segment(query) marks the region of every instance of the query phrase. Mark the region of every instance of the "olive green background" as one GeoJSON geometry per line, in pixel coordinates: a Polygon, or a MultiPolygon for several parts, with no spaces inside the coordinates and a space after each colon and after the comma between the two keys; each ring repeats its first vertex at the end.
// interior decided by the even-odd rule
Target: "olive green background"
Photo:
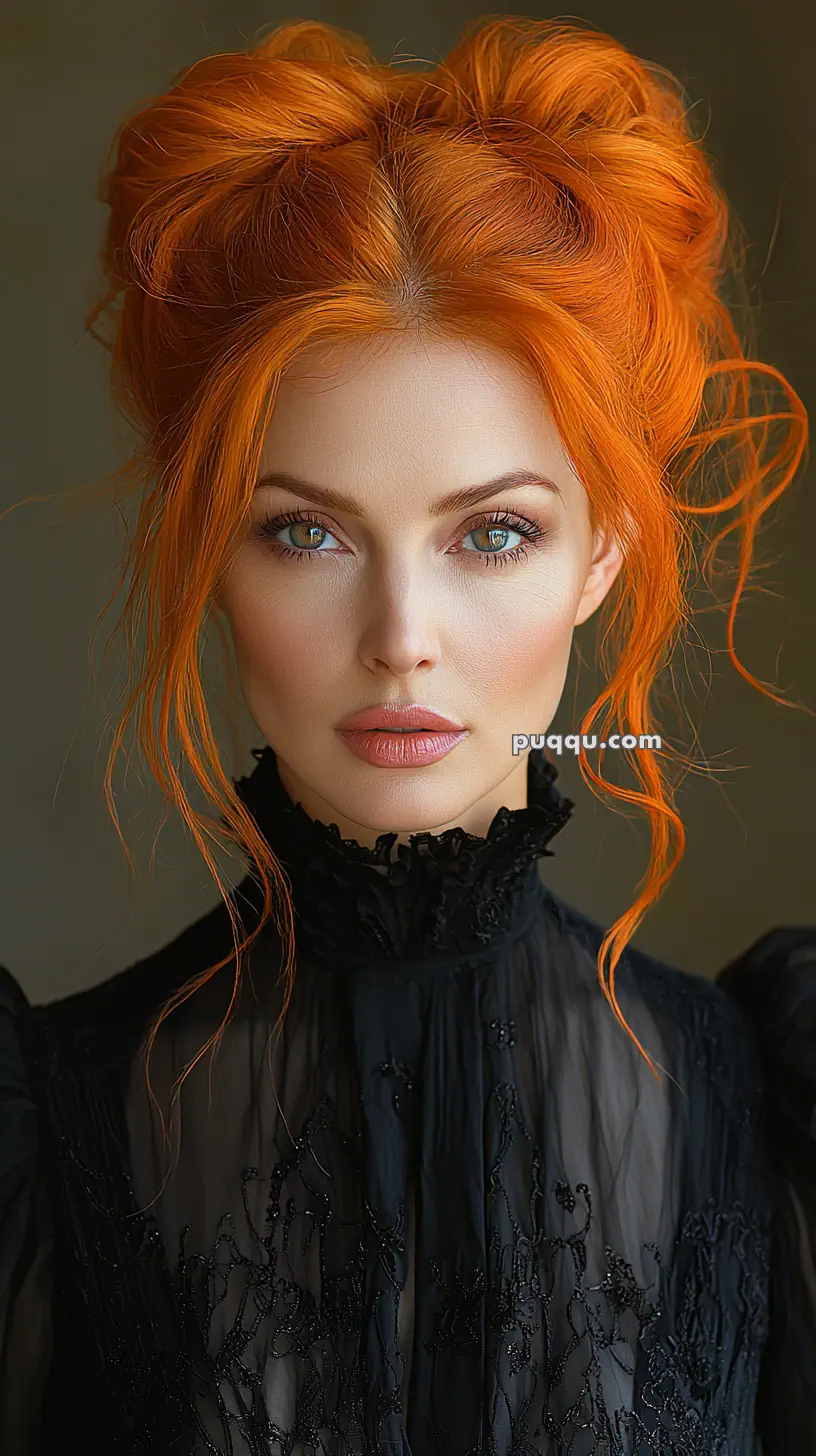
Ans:
{"type": "MultiPolygon", "coordinates": [[[[105,213],[95,194],[107,147],[122,115],[168,85],[175,71],[210,51],[243,47],[260,28],[291,18],[320,18],[363,33],[380,58],[443,55],[476,12],[465,4],[316,4],[295,13],[244,0],[145,0],[133,5],[5,0],[0,16],[3,288],[3,429],[1,509],[33,492],[65,492],[114,468],[127,454],[129,436],[108,405],[104,353],[83,334],[83,319],[97,288],[96,256],[105,213]]],[[[0,956],[34,1001],[47,1000],[96,983],[162,944],[217,901],[218,892],[187,834],[172,817],[161,829],[164,807],[137,759],[114,780],[123,826],[138,868],[133,886],[101,793],[110,719],[125,683],[116,649],[103,671],[102,649],[113,614],[88,646],[93,623],[114,585],[124,526],[111,509],[64,509],[59,501],[17,510],[0,521],[2,744],[0,956]]],[[[596,0],[573,13],[677,73],[708,118],[707,142],[728,195],[747,230],[752,301],[760,306],[760,354],[786,373],[813,412],[816,284],[813,270],[816,22],[808,0],[685,0],[596,0]]],[[[688,851],[667,892],[636,937],[643,948],[708,975],[773,924],[816,922],[816,718],[763,699],[736,674],[726,658],[724,617],[708,614],[698,620],[699,643],[678,672],[684,744],[717,771],[687,778],[678,801],[688,830],[688,851]]],[[[814,570],[816,512],[810,468],[762,537],[762,583],[773,595],[752,593],[738,618],[738,650],[751,671],[816,709],[814,570]]],[[[597,804],[566,758],[559,780],[579,805],[545,870],[556,891],[607,924],[629,904],[647,860],[644,829],[597,804]]],[[[213,667],[213,709],[229,768],[244,771],[256,736],[245,718],[234,751],[219,677],[213,667]]],[[[555,726],[567,733],[575,725],[572,676],[555,726]]],[[[583,669],[577,681],[578,703],[589,704],[593,674],[583,669]]],[[[579,638],[585,657],[593,645],[585,628],[579,638]]]]}

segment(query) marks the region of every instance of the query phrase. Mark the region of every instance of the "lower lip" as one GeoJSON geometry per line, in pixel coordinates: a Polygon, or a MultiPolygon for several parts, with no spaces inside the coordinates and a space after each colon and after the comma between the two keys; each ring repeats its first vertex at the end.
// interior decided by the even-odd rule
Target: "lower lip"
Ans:
{"type": "Polygon", "coordinates": [[[337,730],[339,737],[356,757],[370,764],[389,768],[414,767],[433,763],[442,759],[467,737],[467,730],[442,732],[417,732],[395,733],[385,731],[337,730]]]}

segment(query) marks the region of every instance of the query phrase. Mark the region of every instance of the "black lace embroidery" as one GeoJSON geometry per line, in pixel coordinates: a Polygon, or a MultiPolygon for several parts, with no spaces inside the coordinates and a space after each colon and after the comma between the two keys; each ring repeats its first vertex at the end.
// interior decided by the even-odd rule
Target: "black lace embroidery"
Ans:
{"type": "MultiPolygon", "coordinates": [[[[226,1214],[208,1254],[187,1249],[189,1227],[180,1231],[175,1273],[168,1277],[153,1216],[135,1211],[126,1176],[87,1165],[75,1140],[63,1141],[60,1162],[62,1195],[96,1243],[74,1251],[101,1372],[99,1398],[128,1438],[133,1456],[156,1456],[171,1432],[195,1452],[358,1453],[389,1451],[388,1420],[400,1414],[399,1359],[373,1389],[357,1334],[373,1325],[395,1329],[401,1292],[395,1268],[406,1247],[403,1213],[391,1225],[366,1204],[363,1219],[345,1229],[347,1256],[342,1272],[328,1273],[322,1257],[335,1215],[329,1200],[305,1169],[317,1134],[333,1134],[334,1110],[325,1104],[315,1111],[291,1152],[265,1177],[258,1168],[246,1168],[242,1182],[242,1229],[226,1214]],[[295,1418],[284,1430],[269,1417],[264,1400],[265,1361],[257,1359],[260,1336],[266,1361],[286,1360],[311,1373],[300,1385],[295,1418]],[[305,1254],[315,1243],[323,1270],[320,1300],[285,1274],[291,1248],[305,1254]],[[175,1346],[160,1343],[160,1324],[146,1321],[147,1293],[162,1288],[172,1303],[175,1346]],[[219,1309],[234,1290],[241,1290],[233,1320],[216,1341],[211,1335],[219,1309]],[[266,1192],[263,1225],[253,1220],[247,1189],[262,1181],[266,1192]],[[383,1267],[389,1310],[382,1309],[382,1285],[373,1294],[365,1270],[383,1267]],[[218,1440],[196,1413],[203,1402],[218,1414],[218,1440]],[[143,1316],[132,1323],[140,1290],[143,1316]]],[[[494,1332],[493,1357],[498,1389],[512,1411],[506,1452],[553,1452],[725,1456],[744,1447],[731,1443],[741,1418],[723,1381],[723,1323],[744,1322],[746,1362],[757,1362],[766,1333],[767,1229],[740,1204],[723,1211],[711,1205],[686,1213],[673,1261],[682,1274],[672,1297],[677,1313],[666,1323],[663,1257],[652,1244],[654,1279],[643,1288],[628,1263],[612,1246],[605,1245],[606,1271],[596,1283],[587,1280],[587,1246],[596,1216],[589,1187],[545,1178],[543,1154],[519,1119],[513,1087],[504,1083],[493,1094],[506,1132],[502,1156],[490,1172],[491,1200],[510,1206],[503,1168],[520,1138],[528,1143],[533,1172],[530,1208],[538,1210],[526,1231],[513,1213],[513,1238],[504,1243],[492,1225],[488,1267],[448,1271],[433,1262],[430,1275],[440,1289],[439,1314],[427,1350],[474,1352],[483,1328],[494,1332]],[[619,1348],[631,1374],[643,1369],[637,1409],[609,1409],[603,1390],[601,1356],[619,1348]],[[545,1234],[543,1211],[551,1201],[572,1216],[566,1234],[545,1234]],[[727,1301],[724,1283],[737,1272],[738,1298],[727,1301]],[[528,1377],[524,1401],[515,1394],[521,1375],[528,1377]],[[561,1317],[566,1287],[569,1313],[565,1334],[561,1317]]],[[[55,1099],[79,1094],[78,1078],[62,1072],[53,1085],[55,1099]]],[[[460,1456],[446,1427],[437,1425],[437,1451],[460,1456]]],[[[341,1139],[343,1156],[361,1162],[361,1145],[341,1139]]],[[[484,1450],[497,1450],[487,1414],[484,1450]]]]}
{"type": "MultiPolygon", "coordinates": [[[[397,1334],[409,1251],[404,1201],[386,1209],[371,1198],[367,1174],[371,1157],[361,1116],[350,1124],[330,1095],[318,1098],[286,1152],[270,1167],[246,1167],[235,1209],[222,1215],[210,1249],[191,1247],[189,1221],[166,1248],[154,1213],[138,1207],[128,1166],[124,1090],[140,1020],[96,1020],[81,999],[62,1008],[35,1008],[24,1032],[43,1117],[61,1270],[57,1315],[54,1437],[82,1415],[91,1389],[105,1455],[171,1456],[430,1456],[747,1456],[752,1425],[751,1395],[767,1330],[768,1227],[760,1199],[755,1210],[733,1195],[723,1207],[688,1182],[689,1196],[673,1248],[642,1245],[644,1280],[613,1241],[602,1239],[604,1212],[587,1183],[566,1179],[523,1112],[513,1069],[525,1028],[512,1017],[494,1016],[483,1024],[484,1055],[502,1075],[484,1088],[483,1122],[495,1153],[473,1175],[482,1182],[485,1258],[458,1257],[455,1239],[442,1256],[417,1250],[427,1323],[415,1329],[415,1361],[439,1373],[432,1395],[414,1379],[403,1409],[405,1358],[397,1334]]],[[[347,963],[414,965],[420,949],[435,973],[521,935],[536,861],[571,809],[553,791],[554,770],[537,763],[531,809],[498,814],[485,841],[454,830],[439,838],[419,834],[382,875],[393,835],[366,851],[282,800],[271,760],[261,758],[262,775],[241,783],[242,793],[289,870],[309,953],[319,961],[344,946],[347,963]]],[[[667,982],[668,1019],[690,1026],[691,1050],[724,1102],[728,1057],[712,1000],[703,998],[693,1012],[667,982]]],[[[396,1056],[373,1058],[370,1069],[392,1089],[390,1103],[407,1147],[420,1117],[423,1089],[417,1066],[396,1056]]],[[[746,1103],[732,1123],[734,1166],[750,1168],[757,1132],[755,1107],[746,1103]]]]}
{"type": "MultiPolygon", "coordinates": [[[[402,1082],[406,1093],[412,1093],[414,1085],[414,1075],[411,1068],[393,1058],[392,1058],[379,1064],[377,1070],[380,1075],[397,1078],[402,1082]]],[[[395,1090],[393,1094],[393,1106],[398,1115],[402,1115],[403,1107],[400,1090],[395,1090]]]]}

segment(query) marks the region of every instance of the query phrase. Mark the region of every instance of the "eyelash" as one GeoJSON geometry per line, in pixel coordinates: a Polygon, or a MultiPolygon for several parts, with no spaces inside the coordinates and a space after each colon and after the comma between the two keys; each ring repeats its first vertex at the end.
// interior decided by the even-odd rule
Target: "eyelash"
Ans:
{"type": "MultiPolygon", "coordinates": [[[[505,510],[486,515],[470,525],[464,536],[488,526],[496,526],[511,529],[524,536],[525,540],[516,547],[500,553],[492,552],[477,552],[469,553],[481,558],[488,567],[492,562],[499,566],[524,559],[530,547],[538,548],[551,533],[520,514],[505,510]]],[[[334,553],[311,548],[295,548],[274,540],[275,536],[288,525],[299,523],[308,523],[332,534],[315,516],[304,510],[287,511],[273,517],[269,517],[259,523],[254,533],[256,537],[261,538],[285,559],[301,560],[334,553]]]]}

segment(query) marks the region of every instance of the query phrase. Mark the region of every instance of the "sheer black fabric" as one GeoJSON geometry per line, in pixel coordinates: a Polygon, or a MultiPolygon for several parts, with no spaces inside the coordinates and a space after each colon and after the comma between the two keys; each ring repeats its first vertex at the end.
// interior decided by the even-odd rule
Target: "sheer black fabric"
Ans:
{"type": "MultiPolygon", "coordinates": [[[[366,850],[290,804],[269,748],[238,789],[290,876],[299,960],[283,1033],[269,1040],[283,1000],[278,932],[267,924],[247,955],[238,998],[218,1053],[199,1058],[183,1084],[171,1131],[178,1158],[171,1162],[145,1082],[141,1040],[158,1006],[231,948],[231,924],[222,904],[162,949],[97,988],[32,1008],[8,971],[0,977],[0,1432],[7,1456],[39,1456],[77,1443],[85,1453],[272,1456],[596,1456],[786,1456],[816,1453],[816,1141],[816,929],[780,929],[758,942],[711,984],[630,948],[618,967],[616,987],[623,1014],[663,1074],[659,1083],[615,1018],[598,985],[595,957],[603,930],[548,891],[542,874],[551,841],[572,812],[542,754],[529,755],[529,808],[498,813],[487,836],[419,834],[391,860],[394,835],[366,850]]],[[[161,1028],[150,1063],[152,1086],[167,1121],[173,1085],[223,1021],[234,987],[229,964],[176,1009],[161,1028]]],[[[248,928],[260,910],[259,884],[250,873],[232,893],[248,928]]]]}

